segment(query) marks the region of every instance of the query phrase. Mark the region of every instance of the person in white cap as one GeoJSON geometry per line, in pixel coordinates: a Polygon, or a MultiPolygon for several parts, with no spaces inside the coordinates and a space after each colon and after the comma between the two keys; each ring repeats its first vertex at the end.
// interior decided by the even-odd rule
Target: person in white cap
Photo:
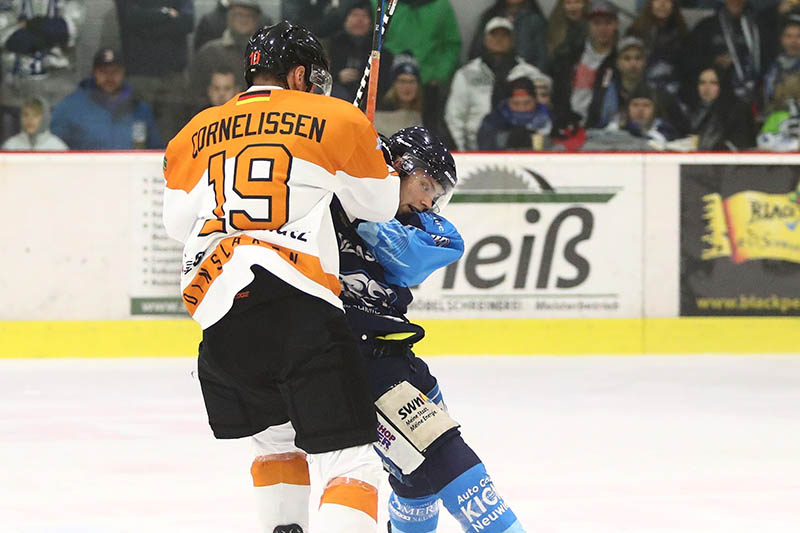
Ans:
{"type": "Polygon", "coordinates": [[[533,80],[545,76],[540,70],[515,54],[515,44],[512,31],[514,27],[508,18],[496,17],[489,20],[484,29],[484,43],[487,51],[458,70],[454,76],[445,111],[445,121],[459,151],[473,151],[478,149],[477,134],[483,119],[492,109],[492,96],[498,86],[510,80],[523,77],[533,80]]]}
{"type": "Polygon", "coordinates": [[[543,70],[547,70],[549,57],[547,45],[547,22],[537,0],[495,0],[493,4],[481,14],[469,51],[470,59],[480,56],[485,50],[481,29],[485,28],[488,21],[496,17],[503,17],[508,19],[512,22],[517,54],[528,62],[543,70]]]}

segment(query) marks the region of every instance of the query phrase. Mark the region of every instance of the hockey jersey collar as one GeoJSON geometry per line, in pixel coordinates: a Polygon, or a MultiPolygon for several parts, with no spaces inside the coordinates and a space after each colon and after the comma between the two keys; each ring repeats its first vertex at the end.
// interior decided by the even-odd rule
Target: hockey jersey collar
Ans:
{"type": "Polygon", "coordinates": [[[279,86],[261,85],[254,85],[245,91],[246,92],[262,91],[269,90],[285,90],[284,88],[279,86]]]}

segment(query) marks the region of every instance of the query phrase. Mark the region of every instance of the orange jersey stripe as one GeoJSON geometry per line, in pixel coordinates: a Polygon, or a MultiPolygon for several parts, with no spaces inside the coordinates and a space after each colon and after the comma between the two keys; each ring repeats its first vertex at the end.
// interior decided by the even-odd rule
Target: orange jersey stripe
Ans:
{"type": "Polygon", "coordinates": [[[377,488],[365,482],[350,478],[344,478],[340,477],[331,481],[326,488],[321,497],[320,506],[324,504],[336,504],[352,508],[364,512],[377,522],[378,508],[378,493],[377,488]]]}
{"type": "Polygon", "coordinates": [[[303,453],[287,453],[258,457],[252,464],[251,471],[254,487],[261,487],[272,486],[280,483],[310,486],[310,479],[307,461],[303,453]]]}
{"type": "Polygon", "coordinates": [[[183,292],[184,304],[191,316],[202,301],[209,287],[222,271],[224,266],[233,256],[237,247],[243,245],[249,246],[254,245],[274,250],[282,258],[308,278],[332,291],[337,297],[340,292],[340,286],[337,276],[324,271],[319,258],[312,255],[306,254],[270,243],[260,241],[247,235],[226,238],[221,241],[212,253],[205,258],[192,281],[183,292]]]}

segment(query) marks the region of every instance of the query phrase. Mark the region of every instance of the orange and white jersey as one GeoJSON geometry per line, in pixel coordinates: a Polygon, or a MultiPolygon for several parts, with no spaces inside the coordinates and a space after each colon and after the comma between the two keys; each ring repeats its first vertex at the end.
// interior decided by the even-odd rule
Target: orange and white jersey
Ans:
{"type": "Polygon", "coordinates": [[[190,314],[206,329],[228,312],[237,293],[254,279],[250,266],[259,265],[299,289],[340,307],[338,247],[328,206],[335,193],[350,216],[373,221],[387,221],[395,215],[399,200],[399,178],[386,166],[374,128],[360,110],[340,99],[270,87],[253,87],[222,105],[206,109],[194,117],[168,144],[164,161],[165,188],[163,218],[168,235],[184,243],[181,287],[183,300],[190,314]]]}

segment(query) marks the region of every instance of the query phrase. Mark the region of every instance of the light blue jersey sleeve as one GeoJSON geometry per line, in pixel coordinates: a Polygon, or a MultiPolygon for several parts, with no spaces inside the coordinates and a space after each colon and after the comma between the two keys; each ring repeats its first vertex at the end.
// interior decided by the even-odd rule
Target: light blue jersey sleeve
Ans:
{"type": "Polygon", "coordinates": [[[464,250],[464,242],[454,225],[436,213],[417,213],[420,227],[403,224],[396,219],[384,223],[362,222],[357,229],[358,233],[366,243],[375,257],[384,269],[386,281],[395,285],[408,287],[418,285],[436,270],[457,261],[462,255],[464,250]]]}

